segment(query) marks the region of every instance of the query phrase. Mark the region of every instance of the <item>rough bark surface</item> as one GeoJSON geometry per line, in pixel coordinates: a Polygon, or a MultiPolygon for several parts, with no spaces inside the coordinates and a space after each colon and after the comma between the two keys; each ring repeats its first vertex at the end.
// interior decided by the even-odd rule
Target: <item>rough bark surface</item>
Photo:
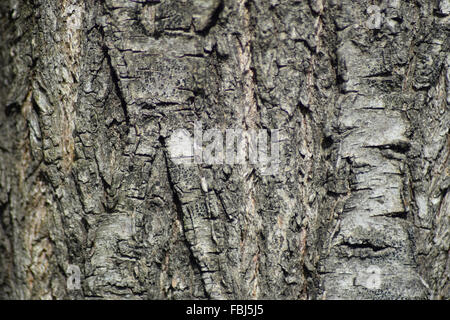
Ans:
{"type": "Polygon", "coordinates": [[[449,299],[450,192],[450,109],[450,4],[449,0],[379,1],[353,0],[60,0],[6,0],[0,2],[0,268],[0,298],[31,299],[207,299],[449,299]],[[168,138],[181,127],[193,133],[195,121],[201,121],[204,129],[281,129],[279,173],[265,176],[253,165],[176,165],[168,155],[168,138]],[[78,265],[81,271],[81,289],[69,290],[66,284],[68,265],[78,265]],[[378,5],[381,22],[372,29],[366,23],[371,17],[369,5],[378,5]],[[379,276],[379,282],[370,284],[373,276],[379,276]]]}

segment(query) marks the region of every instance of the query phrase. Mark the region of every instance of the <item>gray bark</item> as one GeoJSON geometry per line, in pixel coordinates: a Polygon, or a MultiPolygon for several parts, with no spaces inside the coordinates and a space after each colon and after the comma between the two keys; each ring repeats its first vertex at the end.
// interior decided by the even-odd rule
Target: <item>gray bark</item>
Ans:
{"type": "Polygon", "coordinates": [[[382,1],[344,0],[135,0],[8,0],[0,2],[0,131],[0,298],[26,299],[191,299],[450,299],[449,282],[450,171],[449,152],[450,102],[449,0],[382,1]],[[281,129],[280,164],[277,174],[265,175],[253,165],[183,165],[174,163],[167,150],[170,136],[179,127],[193,133],[195,121],[201,121],[204,129],[281,129]],[[67,286],[69,265],[81,268],[81,289],[70,290],[67,286]],[[377,4],[381,20],[369,8],[377,4]]]}

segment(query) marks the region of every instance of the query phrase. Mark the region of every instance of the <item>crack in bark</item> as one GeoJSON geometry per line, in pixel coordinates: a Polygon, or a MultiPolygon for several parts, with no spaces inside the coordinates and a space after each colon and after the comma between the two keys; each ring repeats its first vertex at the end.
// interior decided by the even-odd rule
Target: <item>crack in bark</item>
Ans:
{"type": "Polygon", "coordinates": [[[124,96],[120,87],[120,80],[116,70],[113,65],[111,57],[109,53],[109,49],[105,44],[102,46],[102,50],[106,58],[108,67],[109,67],[111,79],[113,84],[116,95],[119,100],[122,109],[124,114],[125,119],[127,126],[127,132],[129,131],[130,123],[130,117],[128,113],[127,106],[127,104],[124,96]]]}
{"type": "MultiPolygon", "coordinates": [[[[167,146],[166,141],[164,137],[160,135],[159,140],[161,146],[163,150],[163,154],[165,163],[166,173],[170,190],[171,190],[173,200],[176,208],[177,220],[179,220],[183,229],[183,238],[185,245],[189,251],[189,260],[193,269],[198,271],[199,274],[215,272],[216,271],[205,270],[201,266],[199,262],[195,257],[192,247],[193,244],[189,243],[189,242],[185,235],[186,234],[185,215],[183,211],[183,205],[176,190],[175,185],[172,179],[170,171],[169,161],[167,157],[167,146]]],[[[206,290],[206,285],[204,277],[201,277],[205,294],[210,298],[208,290],[206,290]]],[[[193,232],[195,233],[195,228],[193,228],[193,232]]],[[[193,226],[195,224],[191,221],[193,226]]],[[[193,217],[188,217],[191,219],[193,217]]]]}

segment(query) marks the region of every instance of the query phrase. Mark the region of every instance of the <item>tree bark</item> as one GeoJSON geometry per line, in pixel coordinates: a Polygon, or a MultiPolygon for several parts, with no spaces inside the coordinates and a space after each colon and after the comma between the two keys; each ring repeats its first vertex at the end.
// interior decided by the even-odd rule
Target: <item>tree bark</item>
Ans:
{"type": "Polygon", "coordinates": [[[450,99],[449,1],[279,0],[9,0],[0,2],[0,81],[0,298],[5,299],[388,299],[450,299],[449,283],[450,169],[449,155],[450,99]],[[225,135],[225,129],[259,130],[280,129],[280,161],[277,173],[267,175],[253,164],[178,164],[169,154],[169,141],[178,128],[194,134],[194,123],[202,123],[202,130],[217,129],[225,135]],[[80,268],[80,288],[68,287],[70,265],[80,268]]]}

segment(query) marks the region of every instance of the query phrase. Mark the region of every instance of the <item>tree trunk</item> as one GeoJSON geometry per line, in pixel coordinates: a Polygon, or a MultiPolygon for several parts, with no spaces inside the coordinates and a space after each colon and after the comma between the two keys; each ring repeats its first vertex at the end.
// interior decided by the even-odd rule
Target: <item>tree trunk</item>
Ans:
{"type": "MultiPolygon", "coordinates": [[[[80,299],[101,298],[124,299],[449,299],[449,284],[450,168],[449,155],[450,99],[449,0],[388,1],[338,0],[8,0],[0,2],[0,81],[0,299],[80,299]],[[208,149],[207,130],[214,129],[226,139],[226,129],[268,133],[268,139],[280,135],[270,149],[272,156],[279,145],[278,169],[268,173],[247,158],[241,163],[177,162],[170,150],[175,132],[188,132],[193,138],[195,125],[202,125],[203,148],[208,149]]],[[[244,147],[251,145],[247,136],[244,147]]]]}

